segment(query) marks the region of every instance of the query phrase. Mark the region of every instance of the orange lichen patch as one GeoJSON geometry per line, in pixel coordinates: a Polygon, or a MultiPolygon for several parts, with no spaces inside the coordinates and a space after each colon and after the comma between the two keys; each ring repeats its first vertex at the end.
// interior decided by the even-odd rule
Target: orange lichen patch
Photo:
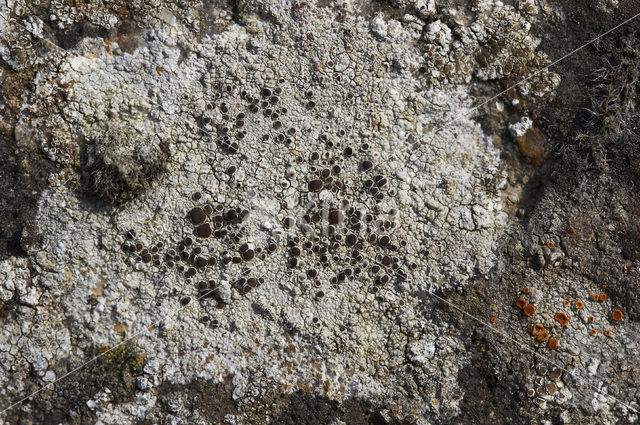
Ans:
{"type": "Polygon", "coordinates": [[[550,338],[547,345],[549,349],[554,350],[558,347],[558,340],[555,338],[550,338]]]}
{"type": "Polygon", "coordinates": [[[516,307],[520,308],[518,309],[523,309],[527,306],[528,302],[524,299],[523,298],[519,298],[516,302],[516,307]]]}
{"type": "Polygon", "coordinates": [[[582,309],[583,307],[583,302],[579,300],[578,299],[575,303],[575,308],[578,309],[582,309]]]}
{"type": "Polygon", "coordinates": [[[607,300],[607,295],[603,293],[602,293],[600,294],[599,295],[599,301],[603,302],[607,300]]]}
{"type": "Polygon", "coordinates": [[[529,304],[523,308],[523,312],[525,315],[525,316],[529,317],[535,314],[536,311],[534,305],[530,304],[529,304]]]}
{"type": "Polygon", "coordinates": [[[545,330],[544,326],[538,323],[533,325],[529,328],[529,332],[534,336],[541,332],[545,330]]]}
{"type": "Polygon", "coordinates": [[[611,332],[610,330],[605,330],[604,333],[605,336],[610,336],[611,332]]]}
{"type": "Polygon", "coordinates": [[[525,294],[529,294],[530,293],[530,289],[528,287],[524,287],[526,288],[523,288],[522,292],[525,294]]]}
{"type": "Polygon", "coordinates": [[[594,321],[594,317],[593,316],[589,316],[588,318],[588,322],[591,323],[595,322],[594,321]]]}
{"type": "Polygon", "coordinates": [[[109,351],[109,346],[105,345],[104,345],[101,350],[103,354],[104,353],[106,352],[109,351]]]}
{"type": "Polygon", "coordinates": [[[593,296],[593,300],[596,301],[600,300],[599,299],[599,294],[594,294],[593,296]]]}
{"type": "Polygon", "coordinates": [[[549,336],[548,332],[544,331],[543,331],[536,334],[536,340],[540,342],[543,342],[547,340],[549,336]]]}
{"type": "Polygon", "coordinates": [[[563,303],[565,307],[568,307],[570,305],[570,301],[568,300],[564,300],[563,303]]]}
{"type": "Polygon", "coordinates": [[[555,244],[551,241],[550,241],[545,245],[550,249],[554,248],[555,244]]]}
{"type": "Polygon", "coordinates": [[[493,324],[495,324],[496,320],[496,317],[494,316],[490,318],[490,322],[493,324]]]}
{"type": "Polygon", "coordinates": [[[555,314],[554,319],[560,323],[562,327],[567,325],[569,321],[569,317],[563,312],[561,312],[555,314]]]}
{"type": "Polygon", "coordinates": [[[617,321],[615,322],[622,320],[623,316],[623,314],[621,310],[615,309],[611,314],[611,316],[612,320],[617,321]]]}
{"type": "Polygon", "coordinates": [[[593,336],[597,334],[597,330],[593,329],[590,331],[591,336],[592,335],[593,336]]]}

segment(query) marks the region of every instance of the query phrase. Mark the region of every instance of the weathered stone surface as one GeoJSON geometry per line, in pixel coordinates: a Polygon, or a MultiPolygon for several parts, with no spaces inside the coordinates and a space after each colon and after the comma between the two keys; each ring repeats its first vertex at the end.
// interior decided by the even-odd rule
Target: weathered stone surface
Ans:
{"type": "Polygon", "coordinates": [[[259,0],[162,2],[143,0],[128,2],[9,2],[0,7],[2,122],[8,162],[0,171],[19,183],[2,205],[12,205],[2,217],[2,240],[11,241],[0,262],[0,410],[46,384],[53,385],[0,415],[8,423],[461,423],[632,423],[638,419],[638,235],[637,154],[638,34],[631,32],[599,44],[580,66],[602,69],[588,88],[568,99],[565,84],[578,88],[568,71],[544,68],[569,49],[551,38],[575,24],[575,16],[602,18],[592,29],[602,33],[613,20],[617,4],[600,2],[589,12],[540,1],[518,1],[514,6],[495,1],[287,2],[259,0]],[[594,101],[588,128],[571,122],[586,99],[594,101]],[[483,101],[523,78],[525,82],[483,105],[483,101]],[[531,306],[526,315],[514,305],[519,297],[531,306]],[[563,327],[553,318],[561,311],[570,319],[563,327]],[[613,309],[624,311],[620,322],[610,320],[613,309]],[[77,371],[72,370],[100,353],[100,358],[77,371]],[[558,348],[549,349],[548,337],[558,339],[558,348]]]}

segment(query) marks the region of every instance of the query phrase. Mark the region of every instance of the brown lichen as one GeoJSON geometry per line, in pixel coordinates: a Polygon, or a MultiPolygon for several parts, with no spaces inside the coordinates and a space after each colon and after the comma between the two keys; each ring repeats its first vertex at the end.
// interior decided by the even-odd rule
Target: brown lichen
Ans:
{"type": "Polygon", "coordinates": [[[547,345],[549,349],[554,350],[558,347],[558,340],[555,338],[550,338],[547,345]]]}
{"type": "MultiPolygon", "coordinates": [[[[523,135],[515,138],[521,154],[528,159],[535,165],[539,165],[543,163],[547,156],[547,153],[544,148],[544,136],[540,130],[532,127],[523,135]]],[[[550,244],[553,245],[551,241],[547,246],[550,244]]]]}

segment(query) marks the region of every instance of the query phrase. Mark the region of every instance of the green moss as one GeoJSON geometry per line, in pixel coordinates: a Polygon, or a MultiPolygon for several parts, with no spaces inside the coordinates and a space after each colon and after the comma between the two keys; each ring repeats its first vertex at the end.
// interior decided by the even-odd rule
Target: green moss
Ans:
{"type": "Polygon", "coordinates": [[[111,371],[119,375],[123,373],[130,375],[132,377],[140,376],[143,372],[143,368],[146,363],[146,355],[141,348],[134,344],[125,344],[112,349],[98,358],[102,368],[106,372],[111,371]]]}

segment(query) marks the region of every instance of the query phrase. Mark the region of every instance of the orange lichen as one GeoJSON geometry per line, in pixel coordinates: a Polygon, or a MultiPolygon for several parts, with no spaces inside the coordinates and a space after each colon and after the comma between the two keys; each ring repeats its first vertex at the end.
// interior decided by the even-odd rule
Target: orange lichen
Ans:
{"type": "Polygon", "coordinates": [[[550,241],[545,245],[550,249],[554,248],[555,244],[551,241],[550,241]]]}
{"type": "Polygon", "coordinates": [[[582,309],[583,307],[583,302],[579,300],[578,299],[575,303],[575,308],[578,309],[582,309]]]}
{"type": "Polygon", "coordinates": [[[490,318],[490,322],[493,324],[496,322],[496,318],[495,316],[490,318]]]}
{"type": "Polygon", "coordinates": [[[555,314],[554,319],[560,323],[562,327],[567,325],[569,321],[569,317],[563,312],[561,312],[555,314]]]}
{"type": "Polygon", "coordinates": [[[543,342],[547,340],[549,336],[548,332],[544,331],[543,331],[536,334],[536,340],[540,342],[543,342]]]}
{"type": "Polygon", "coordinates": [[[623,316],[623,314],[621,310],[615,309],[611,314],[611,316],[612,320],[617,321],[615,322],[622,320],[623,316]]]}
{"type": "Polygon", "coordinates": [[[603,302],[606,301],[607,297],[607,295],[603,293],[602,292],[599,296],[599,301],[603,302]]]}
{"type": "Polygon", "coordinates": [[[604,333],[605,336],[610,336],[611,332],[610,330],[605,330],[604,333]]]}
{"type": "Polygon", "coordinates": [[[591,336],[592,335],[593,336],[597,334],[597,330],[593,329],[590,331],[591,336]]]}
{"type": "Polygon", "coordinates": [[[566,307],[570,305],[570,301],[568,300],[564,300],[563,303],[565,307],[566,307]]]}
{"type": "Polygon", "coordinates": [[[524,287],[526,288],[523,288],[522,292],[525,294],[529,294],[530,293],[530,289],[528,287],[524,287]]]}
{"type": "Polygon", "coordinates": [[[594,317],[593,316],[589,316],[588,318],[588,322],[591,323],[595,322],[594,321],[594,317]]]}
{"type": "Polygon", "coordinates": [[[523,298],[519,298],[516,302],[516,307],[520,308],[518,309],[523,309],[527,306],[528,302],[524,299],[523,298]]]}
{"type": "Polygon", "coordinates": [[[593,300],[596,301],[600,300],[599,299],[599,294],[594,294],[593,296],[593,300]]]}
{"type": "Polygon", "coordinates": [[[536,311],[534,305],[530,304],[528,304],[523,308],[523,312],[525,315],[525,316],[529,317],[535,314],[536,311]]]}
{"type": "Polygon", "coordinates": [[[529,328],[529,332],[534,336],[541,332],[545,330],[544,326],[538,323],[533,325],[529,328]]]}
{"type": "Polygon", "coordinates": [[[551,338],[550,340],[549,338],[548,345],[547,343],[549,349],[554,350],[558,347],[558,340],[555,338],[551,338]]]}

